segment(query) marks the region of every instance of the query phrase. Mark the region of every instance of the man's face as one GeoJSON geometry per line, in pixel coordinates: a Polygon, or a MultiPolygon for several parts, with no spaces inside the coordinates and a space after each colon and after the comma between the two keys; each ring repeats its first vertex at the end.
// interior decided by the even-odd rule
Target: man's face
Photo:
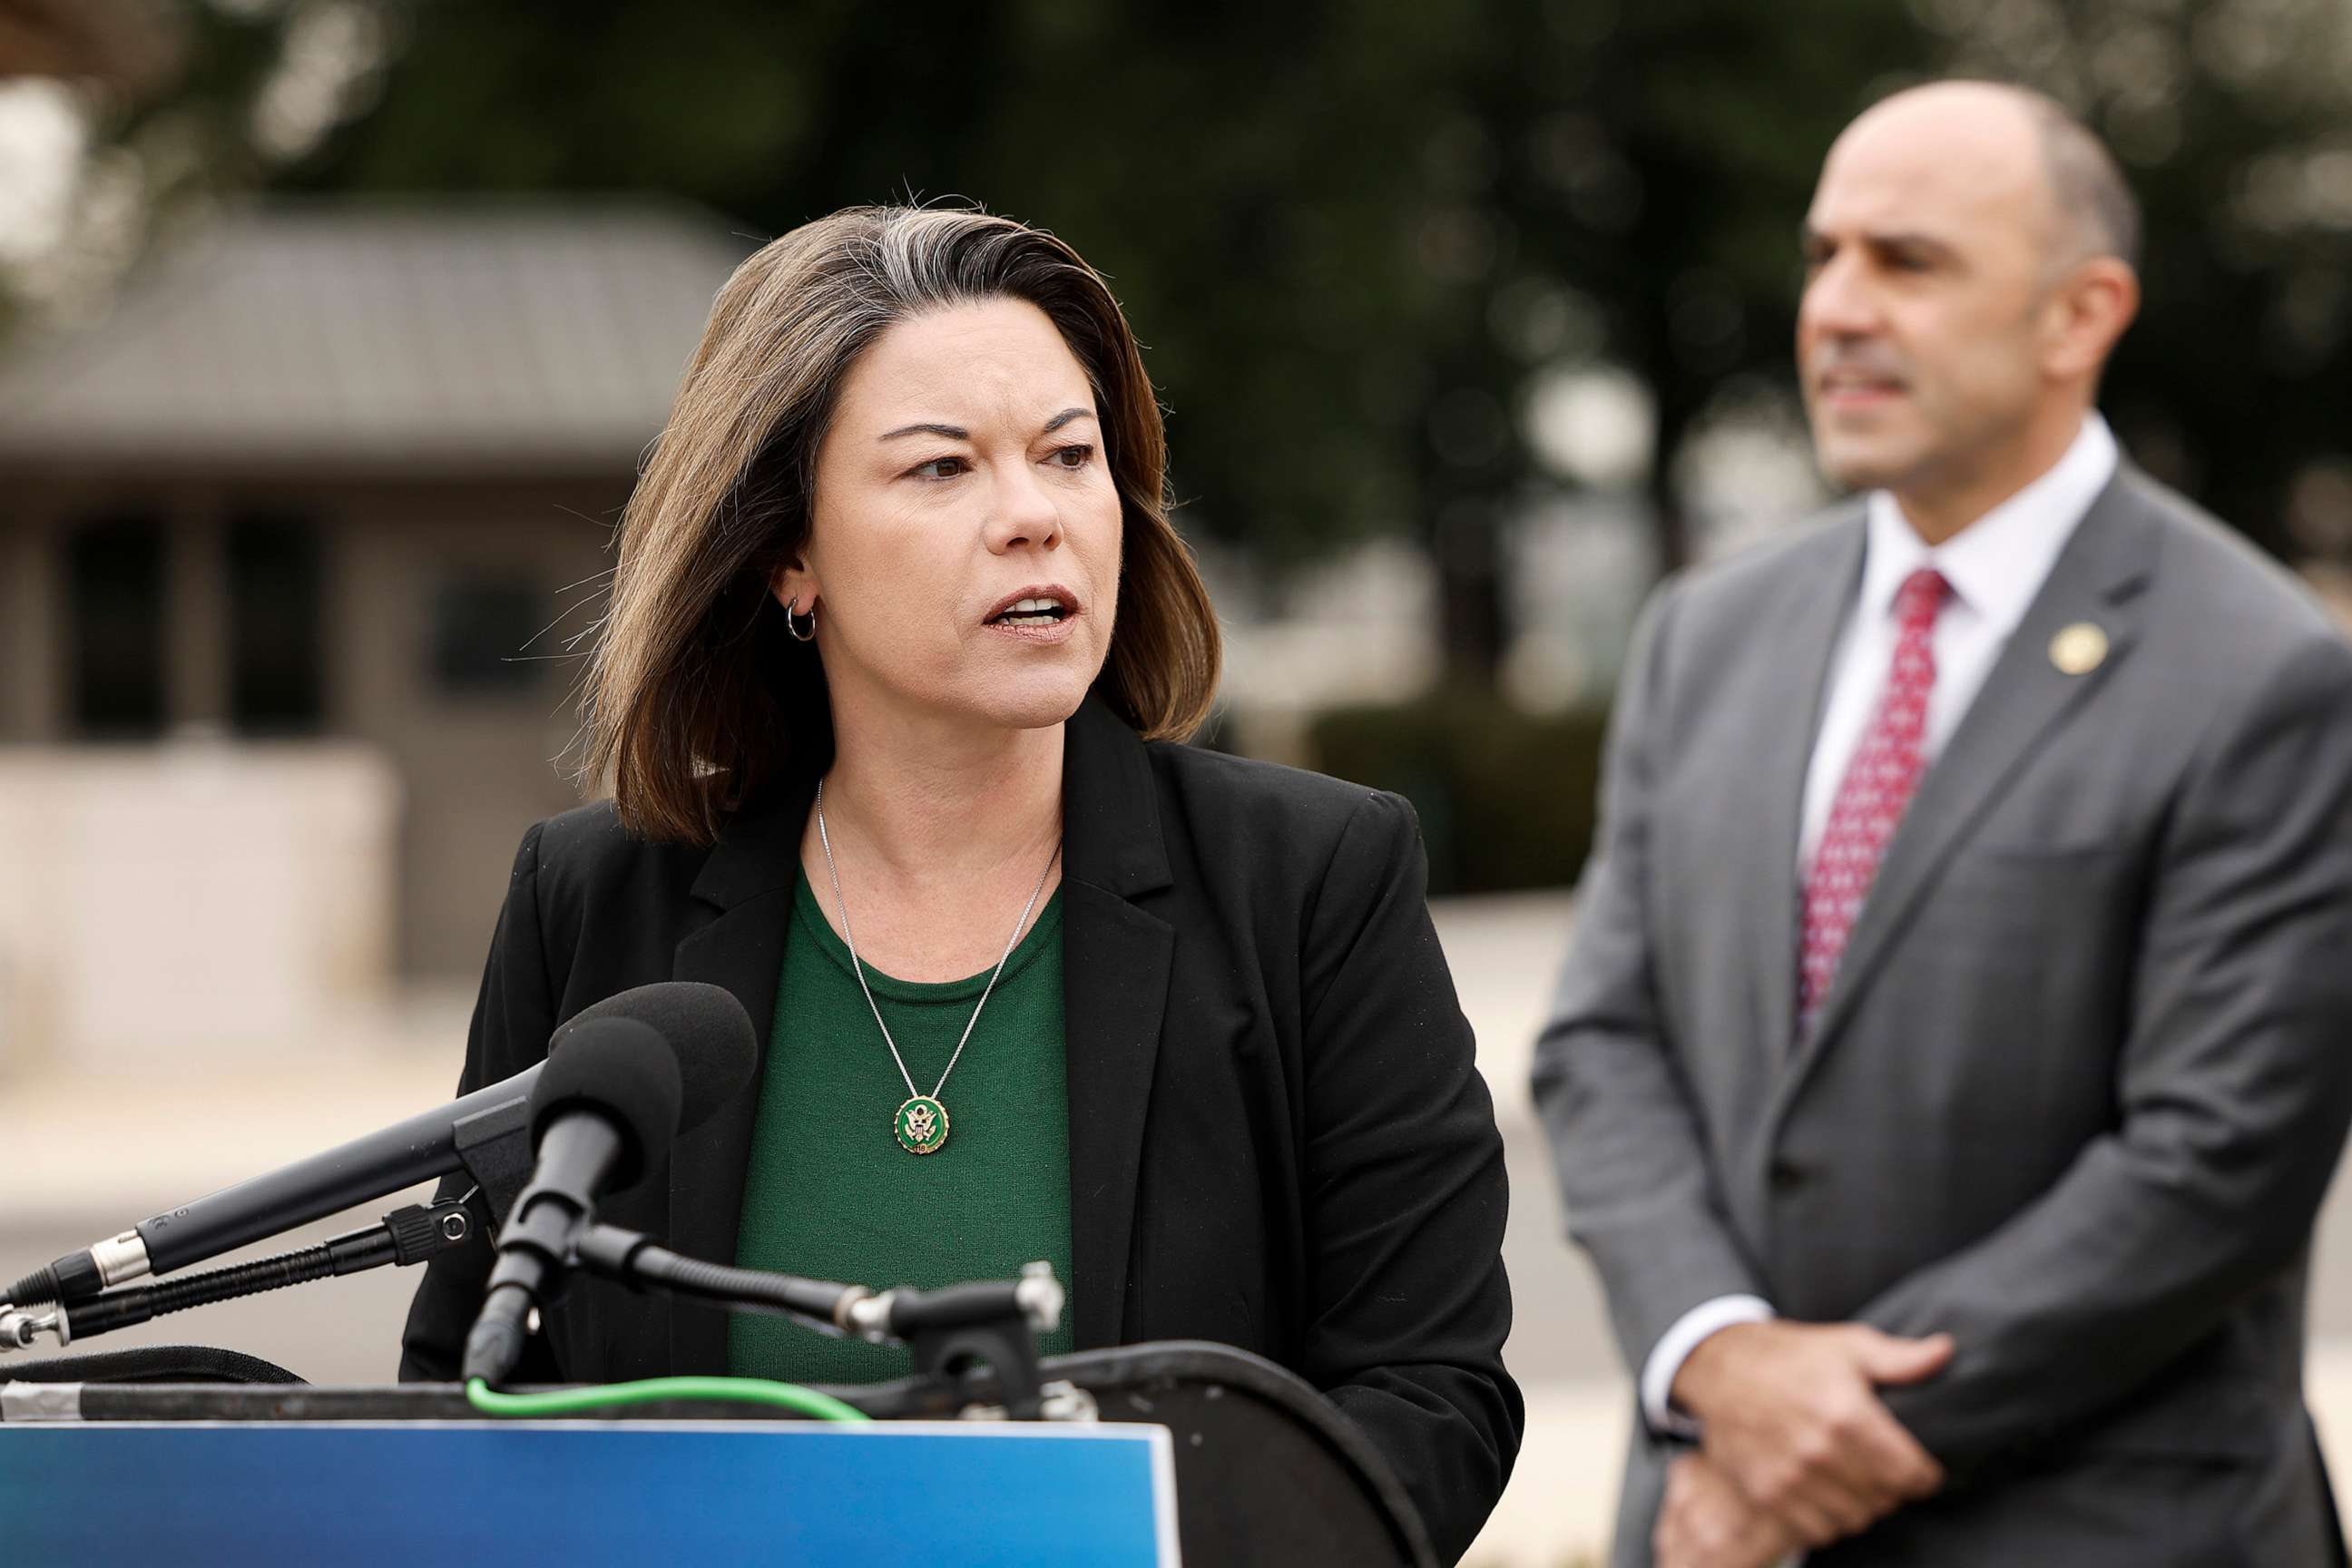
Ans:
{"type": "Polygon", "coordinates": [[[2032,123],[2012,106],[1947,90],[1892,100],[1857,120],[1831,151],[1805,224],[1807,279],[1797,325],[1798,364],[1820,465],[1831,478],[1853,489],[1886,488],[1900,493],[1965,488],[2012,445],[2048,392],[2042,363],[2054,215],[2032,123]]]}

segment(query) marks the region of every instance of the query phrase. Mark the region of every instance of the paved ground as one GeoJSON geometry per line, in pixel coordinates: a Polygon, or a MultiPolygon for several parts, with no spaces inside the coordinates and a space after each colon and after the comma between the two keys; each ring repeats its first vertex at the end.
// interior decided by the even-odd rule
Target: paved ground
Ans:
{"type": "MultiPolygon", "coordinates": [[[[259,1081],[184,1070],[110,1082],[48,1077],[0,1079],[0,1280],[120,1229],[163,1206],[284,1163],[446,1099],[453,1085],[471,988],[463,993],[410,997],[396,1014],[320,1048],[317,1060],[259,1081]]],[[[1438,921],[1494,1090],[1510,1164],[1514,1205],[1505,1246],[1518,1320],[1506,1356],[1528,1392],[1531,1424],[1513,1484],[1470,1561],[1492,1568],[1564,1568],[1605,1539],[1631,1395],[1607,1337],[1600,1296],[1589,1268],[1560,1242],[1557,1200],[1525,1088],[1528,1053],[1568,925],[1566,900],[1545,896],[1442,902],[1438,921]]],[[[192,1342],[230,1346],[276,1360],[317,1383],[388,1380],[414,1274],[386,1268],[173,1318],[92,1342],[92,1347],[192,1342]]],[[[2315,1276],[2311,1397],[2340,1471],[2352,1461],[2352,1206],[2339,1189],[2322,1217],[2315,1276]]],[[[376,1204],[253,1250],[281,1250],[368,1223],[405,1198],[376,1204]]]]}

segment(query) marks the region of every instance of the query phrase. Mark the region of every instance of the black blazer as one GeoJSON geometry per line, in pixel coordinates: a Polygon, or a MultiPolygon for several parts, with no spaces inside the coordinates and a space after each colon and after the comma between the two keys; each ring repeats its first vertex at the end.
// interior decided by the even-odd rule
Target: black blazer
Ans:
{"type": "MultiPolygon", "coordinates": [[[[1499,1356],[1511,1312],[1500,1253],[1508,1193],[1490,1099],[1424,901],[1425,861],[1411,807],[1396,797],[1302,772],[1140,739],[1092,700],[1067,723],[1065,768],[1064,924],[1075,1340],[1080,1350],[1151,1340],[1216,1340],[1264,1354],[1317,1384],[1372,1438],[1412,1495],[1444,1562],[1465,1551],[1503,1489],[1519,1443],[1523,1403],[1499,1356]]],[[[740,815],[711,850],[647,843],[625,834],[608,804],[580,808],[531,827],[520,847],[471,1029],[461,1091],[507,1078],[541,1058],[554,1026],[609,994],[666,978],[719,983],[742,1001],[764,1044],[774,1005],[808,801],[800,795],[740,815]]],[[[726,1321],[718,1311],[582,1280],[550,1311],[522,1380],[596,1381],[724,1371],[726,1321]]],[[[606,1205],[604,1215],[694,1256],[731,1262],[758,1096],[755,1085],[677,1143],[669,1168],[606,1205]]],[[[486,1246],[436,1258],[421,1285],[404,1335],[403,1378],[453,1380],[491,1258],[486,1246]]]]}

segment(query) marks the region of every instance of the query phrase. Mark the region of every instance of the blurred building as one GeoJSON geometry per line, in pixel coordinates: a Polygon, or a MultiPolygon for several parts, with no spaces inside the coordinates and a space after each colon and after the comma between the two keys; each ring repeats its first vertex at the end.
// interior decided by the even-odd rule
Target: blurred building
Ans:
{"type": "MultiPolygon", "coordinates": [[[[50,823],[101,773],[119,822],[178,809],[192,750],[242,770],[236,798],[287,803],[233,832],[294,839],[321,820],[359,846],[380,816],[390,900],[382,963],[409,977],[476,971],[522,827],[574,798],[555,763],[573,736],[572,637],[598,616],[612,529],[721,280],[751,246],[702,211],[654,204],[478,207],[278,206],[224,216],[154,258],[99,323],[6,344],[0,361],[0,817],[50,823]]],[[[209,843],[227,879],[285,845],[209,843]]],[[[54,994],[57,977],[26,976],[26,956],[0,950],[0,984],[54,994]]],[[[120,900],[154,894],[119,855],[107,862],[120,900]]],[[[173,817],[201,839],[211,818],[173,817]]],[[[92,841],[121,839],[91,818],[92,841]]]]}

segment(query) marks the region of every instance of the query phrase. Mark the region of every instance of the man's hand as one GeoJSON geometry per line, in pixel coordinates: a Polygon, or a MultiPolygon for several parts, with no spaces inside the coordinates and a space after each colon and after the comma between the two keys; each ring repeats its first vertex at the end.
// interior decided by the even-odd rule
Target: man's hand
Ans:
{"type": "Polygon", "coordinates": [[[1727,1474],[1703,1454],[1693,1453],[1675,1458],[1669,1466],[1664,1500],[1652,1541],[1655,1568],[1768,1568],[1796,1552],[1803,1543],[1781,1521],[1751,1502],[1727,1474]]]}
{"type": "Polygon", "coordinates": [[[1953,1352],[1949,1335],[1906,1341],[1860,1324],[1815,1325],[1777,1321],[1727,1326],[1700,1342],[1679,1369],[1671,1394],[1673,1404],[1703,1424],[1705,1452],[1750,1501],[1790,1527],[1805,1545],[1818,1548],[1856,1533],[1904,1504],[1933,1494],[1943,1483],[1942,1469],[1877,1398],[1878,1386],[1922,1382],[1943,1371],[1953,1352]]]}

